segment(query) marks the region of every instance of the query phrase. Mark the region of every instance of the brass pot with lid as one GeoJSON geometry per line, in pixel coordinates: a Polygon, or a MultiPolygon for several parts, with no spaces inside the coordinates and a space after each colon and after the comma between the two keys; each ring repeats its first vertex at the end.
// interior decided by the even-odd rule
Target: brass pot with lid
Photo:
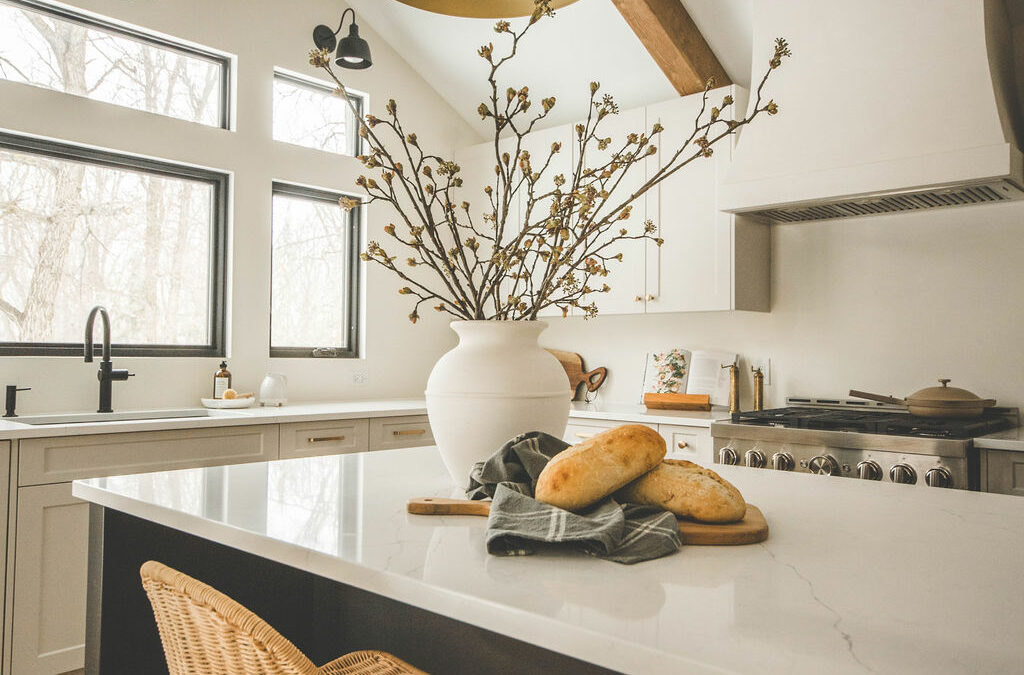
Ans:
{"type": "Polygon", "coordinates": [[[912,415],[926,417],[969,418],[981,416],[985,408],[996,405],[995,399],[982,399],[974,393],[962,388],[948,386],[950,378],[938,379],[940,385],[921,389],[903,399],[864,392],[851,389],[850,396],[898,405],[905,405],[912,415]]]}

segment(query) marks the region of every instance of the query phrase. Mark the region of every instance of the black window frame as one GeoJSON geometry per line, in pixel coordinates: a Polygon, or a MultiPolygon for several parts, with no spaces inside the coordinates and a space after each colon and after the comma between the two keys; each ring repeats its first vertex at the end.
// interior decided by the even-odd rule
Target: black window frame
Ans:
{"type": "MultiPolygon", "coordinates": [[[[348,347],[317,346],[303,347],[274,347],[272,334],[273,314],[273,217],[271,224],[270,297],[268,337],[269,353],[270,358],[360,358],[360,302],[362,294],[362,273],[360,255],[362,236],[362,205],[348,211],[346,215],[349,232],[348,243],[348,340],[348,347]]],[[[281,195],[327,202],[337,205],[340,197],[354,197],[349,194],[294,184],[283,181],[274,181],[272,185],[271,200],[277,195],[281,195]]]]}
{"type": "MultiPolygon", "coordinates": [[[[132,27],[101,17],[72,10],[66,7],[53,5],[43,0],[0,0],[0,3],[44,13],[59,19],[79,24],[88,28],[94,28],[216,64],[220,67],[219,93],[220,97],[219,123],[215,126],[109,102],[106,103],[175,120],[230,130],[232,126],[232,58],[227,55],[201,48],[150,32],[142,28],[132,27]]],[[[25,83],[34,86],[50,89],[33,83],[25,83]]],[[[74,96],[78,94],[62,92],[74,96]]]]}
{"type": "MultiPolygon", "coordinates": [[[[211,211],[214,218],[211,235],[209,267],[210,288],[208,325],[209,343],[202,345],[148,344],[112,343],[111,348],[113,356],[150,357],[226,357],[226,322],[228,239],[230,174],[189,165],[154,159],[47,139],[0,131],[0,148],[93,165],[143,172],[174,178],[193,180],[210,184],[213,188],[211,211]]],[[[52,343],[0,341],[0,356],[84,356],[84,343],[52,343]]],[[[112,335],[117,336],[116,314],[112,322],[112,335]]],[[[117,307],[107,307],[117,313],[117,307]]],[[[83,329],[86,317],[82,316],[83,329]]]]}
{"type": "MultiPolygon", "coordinates": [[[[361,155],[362,139],[358,133],[359,124],[365,107],[365,95],[346,88],[347,95],[356,109],[355,113],[346,106],[346,133],[347,147],[345,153],[339,153],[279,139],[273,137],[273,130],[271,136],[273,141],[326,153],[331,155],[354,156],[361,155]]],[[[336,88],[326,82],[278,68],[273,70],[273,81],[280,79],[298,87],[333,96],[336,88]]],[[[274,111],[272,102],[272,116],[274,111]]]]}

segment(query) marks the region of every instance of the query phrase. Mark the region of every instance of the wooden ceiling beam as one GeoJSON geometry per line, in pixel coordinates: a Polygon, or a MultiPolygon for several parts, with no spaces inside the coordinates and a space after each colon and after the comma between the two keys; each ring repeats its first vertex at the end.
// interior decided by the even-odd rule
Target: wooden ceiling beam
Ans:
{"type": "Polygon", "coordinates": [[[717,86],[731,85],[731,80],[680,0],[611,0],[679,94],[685,95],[703,91],[708,78],[713,77],[717,86]]]}

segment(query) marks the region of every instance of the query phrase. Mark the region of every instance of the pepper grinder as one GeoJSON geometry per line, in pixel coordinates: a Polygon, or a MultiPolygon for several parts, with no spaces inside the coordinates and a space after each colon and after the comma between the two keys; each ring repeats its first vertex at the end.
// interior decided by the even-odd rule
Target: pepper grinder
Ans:
{"type": "Polygon", "coordinates": [[[754,384],[754,398],[753,407],[754,411],[759,411],[763,410],[764,382],[764,373],[760,367],[751,366],[751,370],[753,374],[754,384]]]}
{"type": "Polygon", "coordinates": [[[721,365],[721,367],[729,369],[730,384],[729,405],[729,411],[731,415],[740,412],[739,401],[739,366],[735,363],[721,365]]]}

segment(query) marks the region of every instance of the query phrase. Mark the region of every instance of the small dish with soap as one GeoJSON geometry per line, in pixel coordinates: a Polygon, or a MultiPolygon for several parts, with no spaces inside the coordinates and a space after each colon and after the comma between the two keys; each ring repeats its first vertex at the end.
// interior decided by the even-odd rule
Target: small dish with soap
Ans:
{"type": "Polygon", "coordinates": [[[202,398],[200,399],[203,406],[210,409],[237,409],[248,408],[254,406],[256,401],[254,393],[239,394],[232,389],[228,389],[223,392],[223,398],[202,398]]]}

